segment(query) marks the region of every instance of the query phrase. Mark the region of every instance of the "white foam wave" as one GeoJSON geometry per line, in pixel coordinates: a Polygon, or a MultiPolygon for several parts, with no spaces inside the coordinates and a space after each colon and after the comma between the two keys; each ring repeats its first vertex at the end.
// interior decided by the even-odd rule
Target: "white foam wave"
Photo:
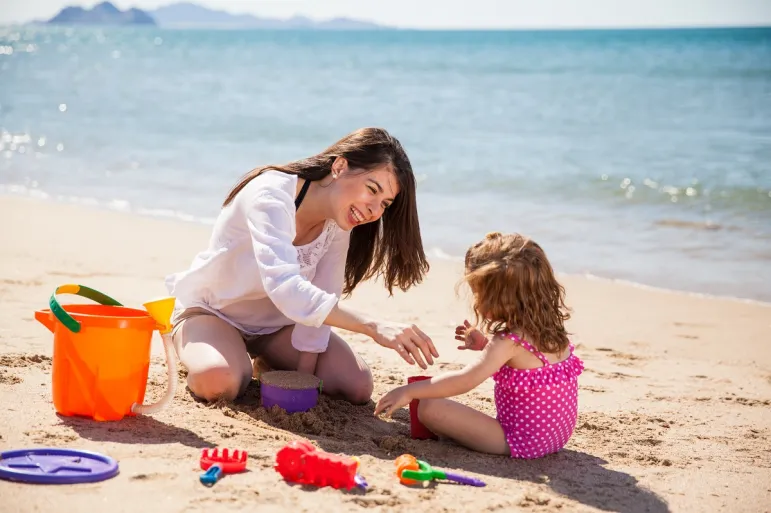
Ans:
{"type": "Polygon", "coordinates": [[[53,195],[39,189],[15,184],[0,184],[0,194],[23,196],[42,200],[46,200],[92,207],[103,208],[115,211],[157,218],[171,219],[199,224],[213,225],[215,220],[212,218],[196,216],[186,213],[168,209],[156,209],[131,206],[129,201],[121,199],[114,199],[107,201],[89,197],[81,197],[65,195],[53,195]]]}
{"type": "Polygon", "coordinates": [[[599,276],[589,273],[574,274],[566,273],[557,273],[566,276],[580,276],[589,280],[600,281],[619,284],[640,289],[686,296],[707,299],[717,299],[726,300],[766,307],[771,307],[771,302],[746,298],[742,298],[733,296],[719,295],[667,288],[649,285],[625,279],[611,278],[599,276]]]}

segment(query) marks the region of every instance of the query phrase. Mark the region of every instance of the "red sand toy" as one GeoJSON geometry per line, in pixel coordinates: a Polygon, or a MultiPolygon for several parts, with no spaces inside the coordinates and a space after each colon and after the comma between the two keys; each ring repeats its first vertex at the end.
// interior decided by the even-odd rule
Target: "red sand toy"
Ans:
{"type": "MultiPolygon", "coordinates": [[[[421,440],[425,439],[438,440],[438,436],[421,423],[418,417],[418,412],[419,400],[414,399],[409,403],[410,419],[410,433],[412,438],[421,440]]],[[[431,376],[412,376],[407,378],[408,383],[424,380],[431,379],[431,376]]]]}
{"type": "Polygon", "coordinates": [[[242,472],[246,468],[247,456],[247,452],[242,450],[230,450],[226,448],[222,449],[205,449],[202,450],[200,461],[201,469],[207,471],[200,475],[200,481],[205,485],[212,486],[221,478],[222,474],[226,474],[242,472]]]}
{"type": "Polygon", "coordinates": [[[316,449],[313,445],[305,441],[293,441],[283,447],[276,455],[276,463],[274,468],[288,481],[321,487],[328,486],[338,489],[342,488],[349,490],[355,486],[365,489],[367,485],[366,481],[356,473],[359,465],[358,459],[324,452],[316,449]]]}

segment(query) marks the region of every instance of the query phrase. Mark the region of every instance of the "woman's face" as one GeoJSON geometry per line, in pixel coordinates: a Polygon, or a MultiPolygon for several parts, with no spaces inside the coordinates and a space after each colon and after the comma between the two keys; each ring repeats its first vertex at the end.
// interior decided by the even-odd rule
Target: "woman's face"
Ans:
{"type": "Polygon", "coordinates": [[[385,164],[370,171],[363,172],[349,167],[345,159],[338,159],[333,165],[333,197],[334,219],[341,228],[348,231],[359,225],[376,221],[381,218],[385,210],[394,200],[399,191],[398,182],[389,165],[385,164]]]}

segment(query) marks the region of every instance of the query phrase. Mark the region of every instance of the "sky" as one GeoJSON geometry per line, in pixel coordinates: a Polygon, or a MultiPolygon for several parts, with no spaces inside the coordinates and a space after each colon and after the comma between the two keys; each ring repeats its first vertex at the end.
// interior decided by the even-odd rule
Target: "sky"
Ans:
{"type": "MultiPolygon", "coordinates": [[[[199,5],[235,13],[248,13],[264,17],[287,18],[297,14],[317,19],[348,17],[404,28],[447,29],[560,28],[604,28],[771,25],[771,0],[195,0],[199,5]]],[[[99,1],[61,0],[0,0],[0,24],[16,23],[50,18],[66,5],[94,6],[99,1]]],[[[149,10],[174,2],[173,0],[112,0],[121,9],[133,7],[149,10]]]]}

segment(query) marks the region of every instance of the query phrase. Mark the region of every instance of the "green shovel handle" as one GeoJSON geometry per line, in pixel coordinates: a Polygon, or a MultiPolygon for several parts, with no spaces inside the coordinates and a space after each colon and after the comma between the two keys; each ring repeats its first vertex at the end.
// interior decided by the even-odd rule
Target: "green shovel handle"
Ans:
{"type": "Polygon", "coordinates": [[[444,479],[445,475],[444,472],[434,470],[427,462],[420,460],[416,460],[419,466],[419,470],[410,470],[408,469],[402,470],[401,476],[406,479],[409,479],[417,481],[429,481],[435,479],[444,479]]]}
{"type": "Polygon", "coordinates": [[[73,333],[78,333],[81,329],[81,323],[75,319],[65,311],[56,298],[56,294],[63,294],[67,293],[81,296],[103,305],[118,306],[124,306],[114,299],[100,292],[85,286],[74,284],[66,284],[58,287],[51,296],[49,300],[49,304],[51,311],[58,320],[73,333]]]}

